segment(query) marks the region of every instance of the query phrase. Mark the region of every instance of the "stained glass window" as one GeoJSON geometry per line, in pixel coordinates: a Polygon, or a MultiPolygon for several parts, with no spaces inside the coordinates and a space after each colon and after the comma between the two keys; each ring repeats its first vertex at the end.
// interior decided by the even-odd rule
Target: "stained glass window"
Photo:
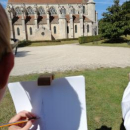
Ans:
{"type": "Polygon", "coordinates": [[[19,7],[16,7],[15,9],[16,15],[18,15],[22,14],[22,12],[19,7]]]}
{"type": "Polygon", "coordinates": [[[75,25],[75,33],[77,33],[77,25],[75,25]]]}
{"type": "Polygon", "coordinates": [[[33,7],[28,7],[27,10],[28,15],[30,15],[34,14],[34,12],[32,8],[33,7]]]}
{"type": "Polygon", "coordinates": [[[83,6],[83,14],[85,14],[85,6],[83,6]]]}
{"type": "Polygon", "coordinates": [[[69,26],[67,26],[67,33],[69,33],[69,26]]]}
{"type": "Polygon", "coordinates": [[[57,13],[54,7],[51,7],[49,10],[51,14],[52,15],[58,14],[57,13]]]}
{"type": "Polygon", "coordinates": [[[32,35],[32,27],[30,27],[30,35],[32,35]]]}
{"type": "Polygon", "coordinates": [[[54,34],[56,34],[56,26],[54,26],[54,34]]]}
{"type": "Polygon", "coordinates": [[[18,37],[20,34],[20,30],[21,29],[17,28],[17,33],[18,37]]]}
{"type": "Polygon", "coordinates": [[[87,25],[87,32],[89,32],[89,25],[87,25]]]}
{"type": "Polygon", "coordinates": [[[64,8],[65,7],[61,8],[62,15],[63,13],[66,14],[66,9],[64,8]]]}
{"type": "Polygon", "coordinates": [[[45,13],[45,11],[43,7],[39,7],[39,9],[38,10],[40,15],[46,14],[45,13]]]}

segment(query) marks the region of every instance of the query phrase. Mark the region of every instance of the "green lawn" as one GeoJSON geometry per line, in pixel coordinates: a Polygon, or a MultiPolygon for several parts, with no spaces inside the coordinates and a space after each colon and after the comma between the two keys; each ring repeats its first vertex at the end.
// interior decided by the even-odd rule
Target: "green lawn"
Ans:
{"type": "MultiPolygon", "coordinates": [[[[53,41],[51,42],[52,41],[48,42],[36,42],[27,44],[27,46],[25,43],[24,47],[31,47],[42,46],[46,46],[61,45],[68,44],[79,43],[78,40],[74,40],[70,39],[72,40],[64,40],[66,41],[63,40],[59,41],[55,42],[57,41],[53,41]]],[[[126,47],[130,48],[130,45],[126,44],[128,43],[104,43],[104,40],[100,41],[92,42],[89,43],[81,44],[83,46],[101,46],[116,47],[126,47]]],[[[129,40],[130,40],[130,35],[128,35],[126,39],[129,40]]],[[[125,38],[124,35],[123,37],[125,38]]]]}
{"type": "MultiPolygon", "coordinates": [[[[104,44],[105,40],[100,40],[102,41],[97,41],[83,44],[80,44],[84,46],[84,45],[87,46],[102,46],[115,47],[126,47],[130,48],[130,45],[127,44],[127,42],[119,43],[105,43],[104,44]]],[[[129,35],[126,37],[122,36],[128,40],[130,40],[130,35],[129,35]]]]}
{"type": "Polygon", "coordinates": [[[78,40],[69,40],[71,41],[67,41],[55,42],[39,42],[29,43],[31,44],[26,46],[28,47],[32,47],[41,46],[47,46],[60,45],[69,44],[78,43],[78,40]]]}
{"type": "Polygon", "coordinates": [[[95,41],[97,42],[93,42],[82,44],[80,45],[85,46],[83,45],[88,46],[101,46],[114,47],[125,47],[130,48],[130,45],[126,44],[128,43],[104,43],[104,41],[95,41]]]}
{"type": "MultiPolygon", "coordinates": [[[[123,93],[128,83],[128,74],[130,71],[130,67],[122,69],[123,68],[103,69],[103,68],[95,70],[88,70],[72,72],[72,71],[61,73],[55,73],[56,78],[64,77],[67,76],[80,75],[84,75],[86,80],[86,100],[87,110],[88,126],[88,130],[110,130],[108,129],[99,129],[103,126],[105,126],[109,128],[112,128],[112,130],[120,130],[120,126],[122,122],[121,107],[121,102],[123,93]]],[[[0,106],[0,123],[6,123],[15,113],[14,107],[10,96],[9,92],[7,91],[3,101],[0,106]]],[[[36,80],[39,74],[33,74],[31,75],[27,75],[14,77],[10,77],[9,82],[23,81],[27,81],[36,80]]],[[[0,129],[3,130],[7,130],[7,128],[3,128],[5,129],[0,129]]]]}

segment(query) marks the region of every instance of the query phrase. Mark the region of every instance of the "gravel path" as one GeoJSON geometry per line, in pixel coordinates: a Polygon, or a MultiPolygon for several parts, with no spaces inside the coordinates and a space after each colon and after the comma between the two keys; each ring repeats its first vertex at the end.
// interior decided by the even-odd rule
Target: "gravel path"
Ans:
{"type": "Polygon", "coordinates": [[[18,52],[15,58],[15,66],[12,72],[11,73],[12,76],[28,74],[34,73],[53,72],[58,71],[75,70],[90,69],[94,69],[102,67],[107,68],[119,67],[123,68],[129,66],[130,66],[130,48],[112,47],[106,47],[86,46],[82,46],[74,44],[68,45],[46,46],[38,47],[30,47],[18,48],[18,52]]]}

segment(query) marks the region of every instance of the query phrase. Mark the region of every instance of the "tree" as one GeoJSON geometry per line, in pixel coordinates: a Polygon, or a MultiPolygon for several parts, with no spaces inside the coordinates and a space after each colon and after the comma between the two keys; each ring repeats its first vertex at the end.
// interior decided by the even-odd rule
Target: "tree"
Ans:
{"type": "Polygon", "coordinates": [[[99,25],[100,31],[101,33],[104,38],[113,39],[117,39],[122,35],[124,34],[124,21],[123,23],[124,19],[123,13],[121,6],[119,4],[119,0],[114,0],[114,4],[110,7],[107,8],[107,12],[103,13],[103,20],[102,18],[99,25]]]}
{"type": "Polygon", "coordinates": [[[123,3],[122,7],[124,18],[124,22],[123,20],[124,24],[124,28],[123,26],[124,32],[124,34],[125,36],[130,35],[130,1],[127,1],[123,3]]]}

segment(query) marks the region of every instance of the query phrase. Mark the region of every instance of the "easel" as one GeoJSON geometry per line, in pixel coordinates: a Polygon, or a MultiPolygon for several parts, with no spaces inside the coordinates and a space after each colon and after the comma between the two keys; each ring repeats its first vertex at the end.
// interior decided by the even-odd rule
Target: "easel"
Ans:
{"type": "Polygon", "coordinates": [[[17,114],[18,113],[24,110],[31,112],[37,115],[39,118],[32,127],[34,128],[31,130],[54,130],[52,129],[59,130],[73,130],[71,129],[78,130],[88,130],[87,126],[86,109],[85,87],[85,80],[84,76],[81,75],[77,76],[66,77],[55,79],[53,74],[49,74],[45,75],[41,75],[36,81],[34,81],[16,82],[8,84],[9,90],[12,96],[14,103],[17,114]]]}

